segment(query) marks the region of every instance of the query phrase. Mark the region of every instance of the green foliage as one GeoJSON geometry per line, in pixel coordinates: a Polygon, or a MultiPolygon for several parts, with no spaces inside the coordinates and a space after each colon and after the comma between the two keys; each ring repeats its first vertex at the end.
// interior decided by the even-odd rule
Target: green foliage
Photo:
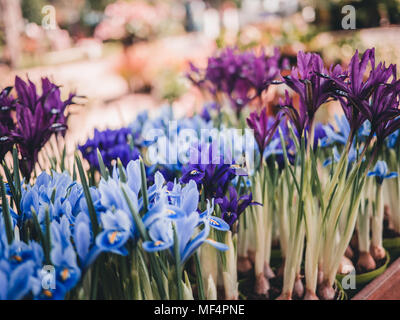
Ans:
{"type": "MultiPolygon", "coordinates": [[[[341,29],[341,23],[343,16],[341,10],[344,5],[352,5],[356,10],[356,28],[364,28],[377,27],[384,23],[396,24],[400,22],[400,1],[396,0],[382,0],[378,1],[374,0],[363,0],[359,1],[342,0],[329,2],[330,19],[331,28],[336,29],[341,29]]],[[[318,6],[323,6],[321,4],[329,1],[318,1],[318,6]]]]}
{"type": "Polygon", "coordinates": [[[115,2],[115,0],[86,0],[87,5],[93,10],[100,11],[104,11],[107,5],[113,2],[115,2]]]}
{"type": "Polygon", "coordinates": [[[21,6],[23,17],[26,19],[30,22],[34,22],[38,24],[40,24],[42,20],[43,16],[41,12],[41,11],[43,7],[44,6],[49,4],[49,2],[44,0],[22,0],[21,2],[21,6]]]}

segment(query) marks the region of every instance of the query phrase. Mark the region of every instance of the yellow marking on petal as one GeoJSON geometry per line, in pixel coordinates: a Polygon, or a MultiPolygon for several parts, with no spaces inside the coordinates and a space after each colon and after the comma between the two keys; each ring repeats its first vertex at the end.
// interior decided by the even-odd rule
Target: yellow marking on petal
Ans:
{"type": "Polygon", "coordinates": [[[210,218],[210,221],[214,224],[218,226],[221,224],[212,218],[210,218]]]}
{"type": "Polygon", "coordinates": [[[199,171],[194,169],[194,171],[193,169],[190,173],[191,175],[195,175],[199,173],[199,171]]]}
{"type": "Polygon", "coordinates": [[[166,211],[171,214],[175,215],[177,213],[171,209],[167,209],[166,211]]]}
{"type": "Polygon", "coordinates": [[[232,163],[231,168],[238,169],[242,168],[241,167],[241,166],[237,164],[233,164],[232,163]]]}
{"type": "Polygon", "coordinates": [[[50,298],[53,296],[52,292],[49,290],[44,290],[43,293],[44,295],[50,298]]]}
{"type": "Polygon", "coordinates": [[[68,268],[64,268],[61,274],[62,280],[64,281],[68,279],[70,275],[69,272],[68,268]]]}
{"type": "Polygon", "coordinates": [[[118,233],[118,231],[114,231],[110,236],[109,234],[109,241],[112,245],[114,243],[117,237],[118,233]]]}
{"type": "Polygon", "coordinates": [[[15,255],[11,257],[18,262],[21,262],[22,261],[22,257],[18,255],[15,255]]]}
{"type": "Polygon", "coordinates": [[[154,245],[158,247],[159,246],[163,244],[164,242],[159,240],[159,241],[154,242],[154,245]]]}
{"type": "Polygon", "coordinates": [[[215,239],[207,238],[208,241],[213,243],[217,243],[217,241],[213,240],[215,239]]]}

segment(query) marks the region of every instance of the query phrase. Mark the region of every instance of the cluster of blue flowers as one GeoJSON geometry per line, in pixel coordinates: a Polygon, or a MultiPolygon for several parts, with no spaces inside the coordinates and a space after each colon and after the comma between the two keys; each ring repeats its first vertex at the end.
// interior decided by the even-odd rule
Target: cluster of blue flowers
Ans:
{"type": "MultiPolygon", "coordinates": [[[[12,241],[8,242],[5,231],[0,233],[0,299],[11,299],[31,298],[38,299],[61,299],[79,283],[101,253],[112,253],[124,256],[129,254],[127,247],[128,242],[137,244],[140,235],[132,212],[143,212],[141,220],[151,238],[143,243],[143,248],[148,252],[170,249],[174,247],[173,227],[177,232],[182,265],[205,241],[221,250],[226,250],[227,246],[208,238],[211,227],[224,231],[229,230],[229,225],[221,219],[212,215],[214,208],[209,202],[204,212],[198,211],[200,197],[195,182],[191,181],[185,186],[178,184],[166,184],[161,172],[156,172],[154,176],[155,183],[148,188],[147,193],[148,205],[143,198],[140,160],[128,162],[126,169],[114,167],[112,176],[102,178],[98,187],[90,187],[91,201],[96,213],[96,220],[91,215],[82,185],[72,180],[68,173],[58,173],[53,171],[50,175],[44,172],[38,177],[34,186],[22,185],[21,216],[12,211],[12,228],[15,234],[12,241]],[[49,275],[45,266],[54,267],[55,285],[43,286],[49,275]],[[34,229],[35,223],[39,225],[39,230],[34,229]],[[95,228],[92,223],[99,223],[95,228]]],[[[0,230],[6,230],[3,217],[0,221],[0,230]]]]}
{"type": "MultiPolygon", "coordinates": [[[[113,256],[123,259],[119,267],[132,267],[132,254],[138,247],[144,250],[150,259],[155,256],[160,258],[160,264],[174,259],[178,272],[203,244],[207,243],[222,251],[229,249],[212,230],[237,232],[236,223],[249,206],[262,204],[253,201],[249,172],[235,159],[248,151],[253,152],[259,161],[254,171],[262,172],[272,183],[286,167],[299,165],[299,149],[301,143],[326,166],[334,166],[341,158],[341,153],[347,147],[349,168],[364,158],[366,149],[359,154],[360,146],[367,148],[372,139],[378,140],[376,155],[384,157],[394,149],[398,155],[400,150],[398,107],[397,82],[377,91],[371,98],[374,110],[370,112],[366,103],[354,97],[365,95],[360,93],[362,79],[357,56],[352,61],[353,84],[349,85],[344,79],[348,76],[339,66],[326,70],[319,55],[298,53],[298,67],[281,80],[300,96],[299,108],[295,108],[288,91],[277,115],[270,116],[266,110],[250,112],[246,125],[254,131],[245,146],[230,145],[231,134],[221,118],[219,101],[206,105],[199,115],[176,119],[170,106],[162,108],[159,116],[152,119],[147,111],[140,114],[128,127],[115,130],[95,131],[94,137],[78,148],[89,163],[91,171],[101,171],[101,180],[89,187],[77,160],[81,184],[67,172],[42,172],[31,185],[27,180],[20,184],[19,177],[10,183],[10,176],[16,176],[17,171],[7,175],[8,184],[2,190],[0,225],[0,299],[60,299],[79,296],[86,280],[92,277],[100,259],[105,269],[122,277],[123,270],[115,271],[113,256]],[[315,122],[315,112],[331,98],[339,99],[345,115],[336,119],[336,127],[315,122]],[[171,162],[172,153],[183,146],[178,134],[188,129],[197,134],[196,139],[188,143],[186,164],[179,158],[171,162]],[[218,130],[222,143],[217,144],[202,135],[202,130],[218,130]],[[142,161],[151,150],[163,150],[155,161],[142,161]],[[383,107],[387,123],[383,126],[374,118],[383,107]],[[213,116],[214,111],[219,113],[218,118],[213,116]]],[[[0,99],[6,107],[1,113],[0,133],[3,137],[0,152],[2,158],[12,147],[11,136],[18,142],[22,159],[14,158],[14,164],[28,162],[30,166],[21,168],[24,177],[29,178],[37,158],[37,152],[57,129],[64,133],[67,119],[61,114],[72,101],[73,95],[65,102],[60,101],[58,88],[45,79],[42,83],[44,93],[51,93],[48,100],[39,99],[32,83],[25,84],[18,78],[15,84],[20,93],[25,89],[28,93],[14,100],[7,89],[0,92],[0,99]],[[34,110],[48,110],[51,100],[57,104],[44,128],[36,151],[25,154],[22,139],[16,132],[9,112],[21,109],[23,104],[34,110]]],[[[224,92],[237,114],[237,120],[244,129],[245,121],[240,118],[244,107],[261,95],[278,78],[281,58],[278,52],[271,56],[239,53],[235,50],[229,49],[209,60],[207,70],[200,70],[192,65],[191,80],[217,97],[218,92],[224,92]],[[254,98],[248,95],[254,91],[254,98]]],[[[397,173],[390,172],[386,161],[377,161],[375,168],[368,173],[380,186],[385,179],[397,177],[397,173]]],[[[387,82],[394,73],[392,66],[387,69],[373,66],[372,78],[376,83],[387,82]]],[[[362,60],[364,66],[369,60],[373,61],[373,51],[367,51],[362,60]]],[[[148,282],[154,281],[162,287],[152,272],[148,282]]],[[[127,286],[121,278],[122,287],[127,286]]]]}

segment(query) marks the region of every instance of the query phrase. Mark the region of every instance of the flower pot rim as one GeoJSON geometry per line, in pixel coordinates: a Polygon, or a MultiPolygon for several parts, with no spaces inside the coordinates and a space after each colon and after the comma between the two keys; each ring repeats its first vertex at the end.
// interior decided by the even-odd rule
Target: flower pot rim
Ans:
{"type": "Polygon", "coordinates": [[[389,249],[400,248],[400,237],[395,237],[391,238],[384,238],[383,241],[383,245],[385,249],[389,249]]]}
{"type": "MultiPolygon", "coordinates": [[[[359,285],[367,284],[368,283],[380,275],[387,269],[388,265],[390,262],[390,255],[387,249],[385,247],[386,258],[385,262],[383,265],[376,269],[365,273],[357,274],[356,275],[356,284],[359,285]]],[[[348,274],[337,274],[336,277],[337,280],[342,281],[342,279],[348,274]]]]}

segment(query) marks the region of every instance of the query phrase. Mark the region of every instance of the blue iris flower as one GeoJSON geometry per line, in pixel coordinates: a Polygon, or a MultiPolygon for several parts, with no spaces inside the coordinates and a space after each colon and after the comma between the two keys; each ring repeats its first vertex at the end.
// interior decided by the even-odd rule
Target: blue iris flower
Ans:
{"type": "Polygon", "coordinates": [[[81,211],[80,205],[80,201],[84,198],[83,188],[82,185],[78,184],[74,184],[69,188],[67,198],[71,206],[71,212],[74,217],[81,211]]]}
{"type": "Polygon", "coordinates": [[[97,257],[103,250],[94,243],[93,234],[91,228],[90,219],[88,215],[84,212],[78,214],[75,220],[73,231],[72,235],[76,250],[77,256],[79,257],[80,265],[82,270],[86,270],[94,261],[97,257]]]}
{"type": "Polygon", "coordinates": [[[264,159],[268,159],[270,156],[274,155],[283,154],[283,151],[281,147],[281,143],[280,138],[276,138],[272,140],[271,141],[266,147],[263,154],[264,159]]]}
{"type": "MultiPolygon", "coordinates": [[[[34,297],[39,293],[41,283],[39,273],[43,265],[43,251],[41,247],[38,243],[31,241],[27,244],[15,239],[12,244],[9,246],[3,232],[0,236],[0,300],[6,299],[11,300],[21,299],[27,297],[34,297]]],[[[4,226],[2,219],[0,219],[0,228],[4,226]]]]}
{"type": "Polygon", "coordinates": [[[124,246],[128,240],[132,235],[132,230],[133,226],[130,215],[126,211],[120,210],[116,210],[115,212],[109,211],[101,215],[101,219],[102,225],[104,230],[96,237],[96,245],[105,251],[111,252],[122,255],[127,255],[128,253],[124,246]]]}
{"type": "Polygon", "coordinates": [[[82,197],[83,192],[81,187],[77,186],[75,181],[74,183],[68,173],[57,173],[53,171],[51,176],[44,172],[37,178],[35,185],[31,186],[28,185],[22,189],[21,209],[24,215],[23,219],[26,220],[31,219],[32,215],[32,208],[34,209],[37,215],[41,217],[43,221],[45,207],[49,207],[50,213],[58,218],[60,215],[67,214],[71,215],[73,213],[71,203],[66,203],[70,190],[73,192],[74,206],[74,213],[76,214],[77,210],[76,201],[82,197]]]}
{"type": "MultiPolygon", "coordinates": [[[[357,151],[353,144],[349,150],[348,159],[349,164],[353,163],[357,158],[357,151]]],[[[339,162],[341,156],[336,146],[334,147],[333,148],[333,158],[334,162],[339,162]]],[[[327,158],[323,163],[323,165],[324,167],[329,165],[332,164],[332,158],[327,158]]]]}
{"type": "Polygon", "coordinates": [[[399,137],[400,131],[400,130],[398,130],[389,135],[386,141],[387,147],[391,149],[395,148],[396,145],[399,137]]]}
{"type": "Polygon", "coordinates": [[[373,171],[368,172],[367,176],[374,176],[378,184],[382,184],[384,180],[384,179],[388,179],[397,177],[398,175],[398,173],[396,172],[392,172],[388,173],[388,167],[385,161],[377,161],[373,171]]]}
{"type": "MultiPolygon", "coordinates": [[[[101,194],[98,188],[93,187],[89,188],[92,200],[96,212],[99,218],[100,213],[106,211],[106,209],[102,203],[101,200],[101,194]]],[[[89,215],[89,210],[87,204],[86,199],[84,196],[80,199],[79,204],[79,212],[83,211],[84,212],[88,215],[89,215]]]]}
{"type": "Polygon", "coordinates": [[[23,298],[31,291],[32,287],[32,283],[31,279],[34,274],[34,270],[35,265],[33,261],[30,260],[26,262],[19,265],[14,268],[8,265],[6,261],[0,261],[0,300],[18,300],[23,298]]]}
{"type": "Polygon", "coordinates": [[[81,272],[80,268],[78,267],[76,255],[74,248],[71,242],[71,235],[70,226],[67,218],[64,216],[59,223],[54,220],[51,224],[52,245],[51,256],[51,260],[56,270],[56,279],[57,283],[60,283],[68,290],[72,289],[77,283],[80,280],[81,272]]]}
{"type": "Polygon", "coordinates": [[[370,135],[371,131],[371,124],[369,120],[365,120],[367,121],[364,121],[359,130],[358,133],[359,140],[363,141],[370,135]]]}
{"type": "Polygon", "coordinates": [[[14,241],[9,247],[7,251],[8,256],[8,260],[11,266],[19,265],[31,260],[37,265],[41,264],[43,260],[43,251],[41,246],[37,243],[33,241],[30,242],[29,245],[23,242],[19,241],[14,241]]]}
{"type": "MultiPolygon", "coordinates": [[[[172,212],[178,208],[184,212],[189,213],[198,210],[199,200],[200,195],[196,184],[194,180],[190,180],[188,184],[182,188],[181,185],[175,182],[171,187],[169,191],[168,186],[163,190],[167,192],[170,204],[169,209],[172,212]]],[[[207,203],[207,208],[204,212],[200,213],[200,218],[204,220],[199,223],[206,222],[212,227],[218,230],[223,231],[229,231],[229,225],[222,219],[218,217],[212,215],[214,210],[213,201],[212,199],[212,206],[208,200],[207,203]]]]}
{"type": "Polygon", "coordinates": [[[340,117],[337,115],[335,115],[335,121],[337,125],[338,129],[337,133],[334,128],[329,124],[328,125],[324,125],[323,128],[325,130],[326,136],[321,141],[321,145],[322,147],[326,147],[331,145],[335,143],[339,143],[340,144],[345,145],[347,141],[350,134],[350,125],[347,119],[344,115],[340,117]]]}
{"type": "Polygon", "coordinates": [[[208,210],[200,215],[197,210],[199,198],[199,193],[195,182],[192,180],[183,188],[175,183],[172,190],[164,189],[169,200],[164,213],[157,216],[157,218],[152,220],[152,223],[147,223],[146,226],[148,228],[151,241],[144,241],[143,248],[147,251],[158,251],[170,248],[171,254],[174,254],[173,248],[174,244],[173,235],[173,225],[175,228],[178,239],[181,264],[184,264],[191,255],[206,241],[220,250],[227,250],[227,246],[208,238],[211,226],[223,230],[229,230],[229,226],[220,219],[210,215],[213,210],[208,204],[208,210]]]}
{"type": "MultiPolygon", "coordinates": [[[[130,237],[135,236],[135,227],[131,213],[122,191],[120,182],[110,178],[106,182],[103,178],[100,183],[99,188],[101,195],[101,203],[108,211],[101,213],[100,218],[102,224],[103,230],[96,238],[96,245],[103,250],[125,255],[127,252],[124,246],[130,237]]],[[[136,211],[139,212],[139,207],[136,193],[130,188],[125,188],[129,198],[136,211]]]]}
{"type": "MultiPolygon", "coordinates": [[[[321,140],[321,147],[327,147],[333,145],[333,144],[346,145],[351,130],[350,125],[347,119],[344,115],[340,117],[337,115],[335,115],[335,120],[339,131],[335,131],[333,127],[329,124],[324,126],[323,127],[327,136],[321,140]]],[[[370,130],[370,126],[369,122],[365,121],[362,126],[359,130],[358,135],[358,140],[362,141],[369,136],[370,130]]],[[[350,164],[357,160],[357,152],[355,142],[353,142],[350,148],[348,156],[348,163],[350,164]]],[[[333,158],[334,162],[338,162],[341,156],[336,145],[332,148],[333,154],[333,158]]],[[[326,166],[332,164],[332,158],[329,158],[324,161],[323,166],[326,166]]]]}
{"type": "MultiPolygon", "coordinates": [[[[125,247],[126,242],[130,239],[136,240],[138,236],[137,230],[129,207],[122,190],[123,186],[131,202],[135,211],[138,212],[143,208],[143,199],[138,197],[141,189],[140,161],[131,161],[122,174],[126,177],[126,182],[122,182],[120,175],[117,169],[113,169],[113,175],[108,180],[102,179],[99,186],[100,198],[101,204],[107,210],[99,215],[103,230],[96,238],[96,244],[99,249],[123,255],[127,254],[125,247]]],[[[162,193],[163,185],[165,181],[163,177],[160,173],[156,173],[154,177],[155,183],[148,189],[149,207],[143,218],[144,225],[150,225],[161,213],[166,212],[166,208],[165,204],[166,198],[162,193]]]]}

